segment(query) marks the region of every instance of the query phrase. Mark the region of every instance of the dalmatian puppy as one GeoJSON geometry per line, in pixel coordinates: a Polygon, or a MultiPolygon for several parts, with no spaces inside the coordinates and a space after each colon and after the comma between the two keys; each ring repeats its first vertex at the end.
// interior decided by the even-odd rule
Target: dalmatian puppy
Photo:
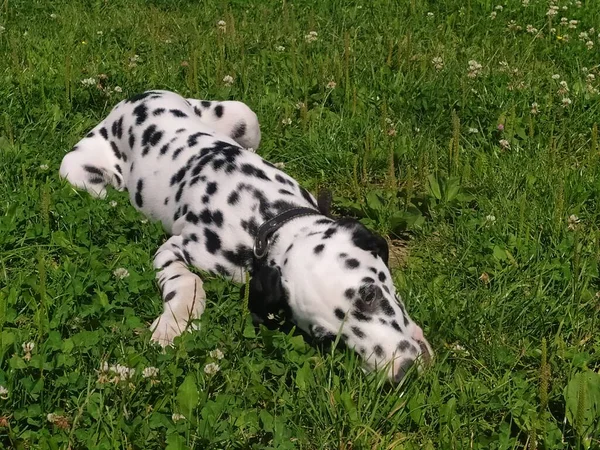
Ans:
{"type": "Polygon", "coordinates": [[[261,139],[257,116],[245,104],[238,102],[212,102],[184,98],[173,92],[152,90],[118,103],[107,117],[65,155],[60,168],[60,175],[73,185],[99,197],[105,196],[107,186],[128,191],[132,205],[152,219],[160,222],[171,236],[157,251],[154,261],[165,310],[152,324],[152,340],[167,346],[204,312],[206,298],[201,278],[189,270],[189,266],[244,282],[246,271],[252,274],[249,296],[249,309],[258,317],[283,308],[293,324],[316,338],[338,337],[361,356],[366,370],[384,370],[392,381],[399,382],[415,361],[428,363],[433,357],[433,352],[421,329],[409,316],[394,286],[388,265],[388,248],[385,240],[354,220],[330,218],[319,211],[315,198],[290,177],[247,148],[257,148],[261,139]]]}

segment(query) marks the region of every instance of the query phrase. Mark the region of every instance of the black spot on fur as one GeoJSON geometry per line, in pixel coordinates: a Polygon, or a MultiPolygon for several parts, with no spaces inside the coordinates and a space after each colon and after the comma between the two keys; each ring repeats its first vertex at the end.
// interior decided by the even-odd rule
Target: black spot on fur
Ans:
{"type": "Polygon", "coordinates": [[[180,118],[188,117],[188,115],[182,111],[178,109],[170,109],[171,114],[173,114],[173,116],[180,118]]]}
{"type": "Polygon", "coordinates": [[[388,300],[384,297],[380,299],[379,304],[380,309],[382,310],[384,314],[391,317],[395,316],[395,311],[388,300]]]}
{"type": "Polygon", "coordinates": [[[162,155],[166,154],[169,149],[169,143],[163,145],[160,150],[160,154],[162,155]]]}
{"type": "Polygon", "coordinates": [[[176,294],[176,291],[172,291],[168,293],[167,293],[164,298],[164,302],[168,302],[174,298],[176,294]]]}
{"type": "Polygon", "coordinates": [[[218,186],[216,182],[210,182],[207,184],[206,193],[208,195],[212,195],[216,193],[217,191],[218,186]]]}
{"type": "Polygon", "coordinates": [[[148,110],[145,104],[141,102],[141,104],[137,106],[133,109],[133,113],[136,117],[136,125],[140,125],[146,121],[148,114],[148,110]]]}
{"type": "Polygon", "coordinates": [[[285,195],[294,195],[293,193],[285,189],[279,189],[278,192],[285,195]]]}
{"type": "Polygon", "coordinates": [[[151,95],[157,95],[158,93],[154,91],[146,91],[148,92],[141,93],[133,96],[126,100],[126,103],[135,103],[142,100],[151,95]]]}
{"type": "Polygon", "coordinates": [[[229,205],[231,205],[233,206],[237,204],[239,200],[240,196],[238,192],[236,191],[232,191],[228,197],[227,201],[229,205]]]}
{"type": "Polygon", "coordinates": [[[140,178],[137,183],[137,187],[135,195],[135,201],[137,206],[141,208],[142,206],[143,208],[143,201],[142,192],[144,183],[143,179],[140,178]]]}
{"type": "Polygon", "coordinates": [[[344,294],[347,299],[350,300],[354,299],[355,295],[356,297],[356,292],[354,289],[350,288],[349,288],[345,290],[344,294]]]}
{"type": "Polygon", "coordinates": [[[129,136],[129,143],[131,150],[134,146],[135,142],[135,137],[133,133],[130,133],[129,136]]]}
{"type": "Polygon", "coordinates": [[[237,124],[236,125],[232,131],[232,138],[234,139],[238,139],[242,137],[246,132],[246,123],[242,121],[237,124]]]}
{"type": "Polygon", "coordinates": [[[202,107],[207,108],[209,108],[211,106],[211,102],[209,101],[204,100],[202,101],[201,102],[202,107]]]}
{"type": "Polygon", "coordinates": [[[328,239],[332,237],[337,231],[338,230],[334,227],[330,227],[325,231],[323,235],[323,239],[328,239]]]}
{"type": "Polygon", "coordinates": [[[219,264],[216,265],[214,270],[219,274],[227,277],[231,275],[229,271],[223,266],[219,264]]]}
{"type": "Polygon", "coordinates": [[[345,312],[341,309],[340,308],[336,308],[334,311],[334,312],[336,316],[339,320],[344,320],[346,316],[345,312]]]}
{"type": "Polygon", "coordinates": [[[186,221],[187,221],[193,224],[197,224],[199,221],[199,217],[191,211],[187,213],[186,217],[186,221]]]}
{"type": "Polygon", "coordinates": [[[360,265],[359,261],[357,259],[351,258],[345,261],[345,263],[346,267],[350,269],[355,269],[359,267],[360,265]]]}
{"type": "Polygon", "coordinates": [[[178,190],[175,197],[175,201],[178,202],[180,201],[184,188],[186,184],[186,181],[183,181],[179,186],[178,190]]]}
{"type": "Polygon", "coordinates": [[[375,355],[379,358],[381,358],[384,356],[384,352],[383,348],[379,345],[375,345],[374,347],[374,351],[375,355]]]}
{"type": "Polygon", "coordinates": [[[287,253],[292,249],[294,244],[292,244],[294,243],[290,244],[288,248],[286,249],[285,253],[287,253]]]}
{"type": "Polygon", "coordinates": [[[216,106],[214,110],[214,113],[217,118],[221,118],[223,115],[224,111],[224,107],[220,104],[216,106]]]}
{"type": "Polygon", "coordinates": [[[202,113],[200,109],[199,108],[195,106],[193,109],[194,109],[194,113],[199,117],[202,117],[202,113]]]}
{"type": "Polygon", "coordinates": [[[121,159],[121,153],[119,150],[117,145],[112,141],[110,141],[111,148],[114,154],[117,159],[121,159]]]}
{"type": "Polygon", "coordinates": [[[191,147],[196,145],[198,141],[198,138],[202,136],[210,136],[210,134],[201,132],[196,132],[188,137],[187,145],[191,147]]]}
{"type": "Polygon", "coordinates": [[[402,340],[397,346],[398,349],[403,352],[404,351],[408,350],[411,346],[411,344],[406,340],[402,340]]]}
{"type": "Polygon", "coordinates": [[[368,322],[372,320],[372,317],[368,316],[361,312],[357,310],[356,310],[352,312],[353,317],[354,317],[359,321],[364,322],[368,322]]]}
{"type": "Polygon", "coordinates": [[[98,168],[94,166],[88,165],[84,165],[83,167],[86,172],[97,175],[104,177],[104,173],[98,168]]]}
{"type": "Polygon", "coordinates": [[[324,245],[322,244],[320,244],[316,246],[313,251],[314,251],[315,254],[319,254],[323,251],[324,247],[324,245]]]}
{"type": "Polygon", "coordinates": [[[154,110],[153,113],[154,116],[158,116],[162,115],[165,111],[165,108],[158,108],[154,110]]]}
{"type": "Polygon", "coordinates": [[[235,251],[227,250],[222,252],[223,256],[230,262],[235,265],[239,267],[246,267],[252,262],[253,258],[253,252],[251,248],[243,245],[238,245],[235,251]]]}
{"type": "Polygon", "coordinates": [[[180,134],[186,131],[186,128],[180,128],[175,131],[177,132],[175,133],[180,134]]]}
{"type": "Polygon", "coordinates": [[[394,329],[399,332],[401,332],[402,331],[400,327],[396,321],[394,320],[390,322],[392,323],[391,324],[394,329]]]}
{"type": "Polygon", "coordinates": [[[182,167],[177,173],[173,175],[170,181],[170,186],[172,186],[182,181],[187,171],[186,167],[182,167]]]}
{"type": "Polygon", "coordinates": [[[372,284],[376,281],[373,278],[369,277],[365,277],[360,281],[365,284],[372,284]]]}
{"type": "Polygon", "coordinates": [[[211,230],[209,228],[205,228],[204,233],[206,239],[205,246],[206,244],[206,249],[209,253],[214,254],[221,248],[221,241],[219,236],[211,230]]]}
{"type": "Polygon", "coordinates": [[[93,135],[95,135],[93,131],[89,132],[86,136],[87,138],[91,138],[95,136],[93,135]]]}
{"type": "Polygon", "coordinates": [[[106,140],[108,140],[108,133],[105,127],[102,127],[99,132],[100,132],[101,136],[106,140]]]}
{"type": "Polygon", "coordinates": [[[350,328],[354,335],[355,335],[359,338],[361,338],[361,339],[365,337],[365,333],[359,328],[354,326],[350,328]]]}
{"type": "Polygon", "coordinates": [[[163,135],[163,132],[158,130],[157,129],[156,125],[152,124],[143,132],[142,139],[142,146],[150,145],[155,146],[159,142],[163,135]]]}
{"type": "Polygon", "coordinates": [[[179,147],[174,151],[172,156],[172,160],[175,160],[179,155],[185,148],[186,147],[179,147]]]}
{"type": "Polygon", "coordinates": [[[251,164],[246,163],[241,165],[241,169],[242,173],[243,173],[250,176],[254,176],[260,179],[266,180],[267,181],[271,181],[270,179],[263,170],[251,164]]]}

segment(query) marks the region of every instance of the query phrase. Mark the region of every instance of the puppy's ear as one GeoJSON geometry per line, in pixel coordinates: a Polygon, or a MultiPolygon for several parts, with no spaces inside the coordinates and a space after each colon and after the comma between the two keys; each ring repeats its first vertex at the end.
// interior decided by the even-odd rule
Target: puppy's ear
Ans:
{"type": "Polygon", "coordinates": [[[374,240],[374,249],[377,254],[384,262],[386,266],[388,266],[389,256],[389,249],[388,244],[386,239],[379,235],[373,232],[374,240]]]}
{"type": "MultiPolygon", "coordinates": [[[[249,290],[248,307],[252,315],[255,322],[262,323],[268,322],[268,314],[278,314],[281,309],[285,309],[287,305],[287,297],[282,284],[281,274],[279,268],[267,266],[261,266],[253,275],[249,284],[249,290]]],[[[242,289],[242,296],[245,291],[245,285],[242,289]]]]}
{"type": "Polygon", "coordinates": [[[327,189],[319,189],[317,196],[317,203],[319,211],[327,217],[331,217],[331,213],[332,195],[331,191],[327,189]]]}

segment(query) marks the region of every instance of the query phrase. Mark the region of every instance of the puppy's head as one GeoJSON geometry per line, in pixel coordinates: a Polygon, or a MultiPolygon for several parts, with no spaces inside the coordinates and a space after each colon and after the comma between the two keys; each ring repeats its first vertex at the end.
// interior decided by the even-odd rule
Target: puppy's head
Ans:
{"type": "Polygon", "coordinates": [[[331,338],[339,334],[347,346],[354,349],[361,357],[367,370],[385,370],[391,381],[400,382],[409,368],[417,361],[421,364],[432,362],[433,352],[421,329],[409,316],[394,287],[388,266],[388,248],[385,239],[371,232],[357,221],[344,219],[335,221],[321,231],[298,238],[278,259],[281,263],[273,267],[264,268],[262,273],[255,274],[255,282],[250,287],[250,299],[264,312],[284,307],[288,312],[289,317],[299,328],[317,338],[331,338]]]}

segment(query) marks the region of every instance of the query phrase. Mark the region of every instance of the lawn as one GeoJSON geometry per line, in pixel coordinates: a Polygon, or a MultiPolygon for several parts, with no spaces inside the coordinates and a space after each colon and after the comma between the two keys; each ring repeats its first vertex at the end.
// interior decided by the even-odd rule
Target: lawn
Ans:
{"type": "Polygon", "coordinates": [[[594,0],[506,0],[500,4],[482,0],[263,1],[105,0],[1,0],[0,9],[0,447],[10,449],[437,449],[600,449],[600,143],[600,4],[594,0]],[[150,258],[166,237],[159,224],[146,221],[129,203],[126,194],[111,191],[105,200],[95,200],[58,179],[61,157],[120,100],[151,88],[171,89],[191,98],[244,100],[258,115],[264,137],[257,152],[295,177],[308,190],[331,189],[336,214],[354,216],[391,239],[396,250],[393,275],[411,316],[421,324],[437,355],[435,365],[420,376],[413,372],[402,386],[391,386],[362,371],[351,351],[313,347],[297,335],[253,328],[238,286],[216,276],[204,276],[208,302],[198,332],[187,333],[165,352],[150,343],[148,326],[163,308],[150,258]]]}

